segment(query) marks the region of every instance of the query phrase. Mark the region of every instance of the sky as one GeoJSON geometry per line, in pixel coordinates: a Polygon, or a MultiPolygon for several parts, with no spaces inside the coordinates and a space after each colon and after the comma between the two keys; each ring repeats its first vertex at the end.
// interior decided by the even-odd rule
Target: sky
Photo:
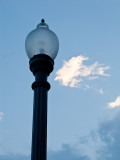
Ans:
{"type": "Polygon", "coordinates": [[[31,152],[32,123],[33,107],[33,90],[31,89],[31,85],[34,81],[34,77],[29,68],[29,60],[25,51],[25,40],[29,32],[36,28],[37,24],[39,24],[42,18],[44,18],[50,29],[54,31],[58,37],[59,41],[59,51],[55,61],[54,71],[50,75],[48,80],[51,85],[51,88],[48,94],[48,128],[47,147],[48,151],[47,155],[49,160],[104,160],[120,160],[120,86],[119,88],[120,77],[119,73],[120,63],[120,0],[63,0],[59,1],[55,0],[48,1],[36,0],[10,0],[0,0],[0,76],[1,74],[0,83],[0,159],[5,160],[29,160],[31,152]]]}

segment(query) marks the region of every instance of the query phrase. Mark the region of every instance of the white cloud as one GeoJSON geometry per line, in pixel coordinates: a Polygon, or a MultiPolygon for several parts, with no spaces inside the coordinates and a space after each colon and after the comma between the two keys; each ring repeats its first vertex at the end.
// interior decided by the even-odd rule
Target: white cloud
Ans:
{"type": "Polygon", "coordinates": [[[3,112],[0,112],[0,120],[2,120],[3,112]]]}
{"type": "Polygon", "coordinates": [[[116,101],[110,102],[108,103],[108,107],[111,108],[113,108],[120,107],[120,96],[119,96],[114,100],[116,101]]]}
{"type": "Polygon", "coordinates": [[[90,80],[98,79],[100,77],[96,76],[92,76],[87,78],[90,80]]]}
{"type": "Polygon", "coordinates": [[[56,73],[55,81],[56,79],[56,81],[60,81],[63,86],[75,87],[79,87],[79,84],[85,80],[85,79],[89,80],[93,80],[97,78],[99,78],[99,76],[110,76],[110,75],[105,73],[105,71],[109,69],[109,66],[105,66],[102,64],[97,63],[99,62],[95,62],[95,63],[91,65],[87,65],[83,64],[83,62],[88,60],[88,57],[87,57],[80,55],[81,56],[73,57],[69,60],[68,61],[64,61],[63,65],[56,73]]]}
{"type": "Polygon", "coordinates": [[[85,86],[88,90],[90,87],[90,86],[86,84],[85,86]]]}
{"type": "Polygon", "coordinates": [[[98,92],[101,94],[103,94],[103,89],[101,87],[98,92]]]}

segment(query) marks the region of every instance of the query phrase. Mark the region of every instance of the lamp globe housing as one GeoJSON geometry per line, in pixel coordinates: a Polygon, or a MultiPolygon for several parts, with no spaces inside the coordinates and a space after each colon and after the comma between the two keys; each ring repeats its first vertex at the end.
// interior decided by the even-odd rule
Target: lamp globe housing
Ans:
{"type": "Polygon", "coordinates": [[[58,38],[55,33],[51,30],[50,31],[49,26],[45,23],[44,19],[42,19],[40,24],[38,24],[36,29],[30,32],[27,37],[25,43],[25,47],[27,55],[29,58],[30,59],[36,55],[43,54],[50,56],[53,60],[55,59],[58,53],[59,47],[59,42],[58,38]]]}

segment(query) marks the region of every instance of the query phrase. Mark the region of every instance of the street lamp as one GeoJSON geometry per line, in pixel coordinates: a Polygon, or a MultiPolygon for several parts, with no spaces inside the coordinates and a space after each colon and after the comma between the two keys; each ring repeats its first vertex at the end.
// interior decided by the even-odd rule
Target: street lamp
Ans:
{"type": "Polygon", "coordinates": [[[47,78],[52,71],[53,71],[54,61],[57,55],[59,47],[59,42],[57,37],[55,33],[49,29],[48,25],[45,23],[44,19],[42,19],[40,24],[37,25],[37,28],[29,33],[26,39],[25,46],[27,54],[30,60],[29,63],[30,69],[33,74],[35,77],[35,81],[32,85],[32,89],[34,90],[34,95],[33,114],[33,118],[32,139],[32,145],[31,156],[31,160],[46,160],[47,144],[47,93],[50,88],[50,84],[47,82],[47,78]]]}

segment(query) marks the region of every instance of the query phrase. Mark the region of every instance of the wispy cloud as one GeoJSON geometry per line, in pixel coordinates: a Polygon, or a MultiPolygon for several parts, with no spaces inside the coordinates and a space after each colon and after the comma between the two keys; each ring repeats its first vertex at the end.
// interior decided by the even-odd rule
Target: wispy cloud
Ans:
{"type": "Polygon", "coordinates": [[[114,100],[116,101],[110,102],[108,103],[108,107],[111,108],[113,108],[120,107],[120,96],[119,96],[114,100]]]}
{"type": "Polygon", "coordinates": [[[107,118],[100,123],[97,130],[96,129],[91,132],[87,135],[83,137],[80,137],[76,144],[67,144],[62,146],[62,150],[53,152],[48,152],[48,159],[52,159],[65,160],[69,159],[70,160],[119,160],[120,158],[120,136],[117,135],[120,135],[120,112],[119,112],[111,119],[107,118]]]}
{"type": "Polygon", "coordinates": [[[111,76],[108,74],[104,72],[109,69],[109,66],[104,66],[104,64],[100,64],[97,62],[96,62],[93,64],[89,65],[85,65],[84,62],[88,60],[88,57],[87,57],[80,55],[81,56],[73,57],[69,60],[68,61],[64,61],[63,65],[56,73],[55,81],[56,79],[56,81],[60,81],[63,86],[75,87],[79,87],[79,84],[85,80],[85,79],[89,80],[93,80],[99,78],[101,76],[111,76]]]}
{"type": "MultiPolygon", "coordinates": [[[[98,133],[100,138],[106,145],[99,150],[98,151],[100,155],[100,160],[119,160],[120,158],[120,136],[119,138],[120,132],[120,112],[118,112],[112,119],[108,119],[104,121],[99,125],[99,129],[98,133]]],[[[98,158],[97,160],[99,160],[98,158]]]]}
{"type": "Polygon", "coordinates": [[[0,120],[2,120],[3,112],[0,112],[0,120]]]}
{"type": "Polygon", "coordinates": [[[4,155],[0,155],[0,159],[3,160],[30,160],[30,154],[29,156],[16,154],[15,155],[11,154],[8,154],[4,155]]]}
{"type": "MultiPolygon", "coordinates": [[[[101,123],[99,125],[97,131],[96,129],[91,132],[87,135],[83,137],[80,137],[76,143],[74,144],[63,144],[61,150],[55,150],[57,151],[52,150],[48,150],[48,152],[47,156],[49,160],[93,160],[119,160],[120,158],[120,134],[120,112],[119,112],[111,119],[107,119],[107,118],[101,123]]],[[[9,154],[3,155],[3,153],[0,157],[1,160],[16,160],[20,159],[25,160],[29,160],[30,158],[30,154],[28,157],[27,155],[9,154]]]]}
{"type": "Polygon", "coordinates": [[[88,156],[81,154],[83,153],[79,154],[77,149],[68,144],[63,144],[62,146],[62,150],[56,151],[48,151],[48,159],[50,160],[54,160],[52,159],[57,160],[91,160],[88,156]]]}

